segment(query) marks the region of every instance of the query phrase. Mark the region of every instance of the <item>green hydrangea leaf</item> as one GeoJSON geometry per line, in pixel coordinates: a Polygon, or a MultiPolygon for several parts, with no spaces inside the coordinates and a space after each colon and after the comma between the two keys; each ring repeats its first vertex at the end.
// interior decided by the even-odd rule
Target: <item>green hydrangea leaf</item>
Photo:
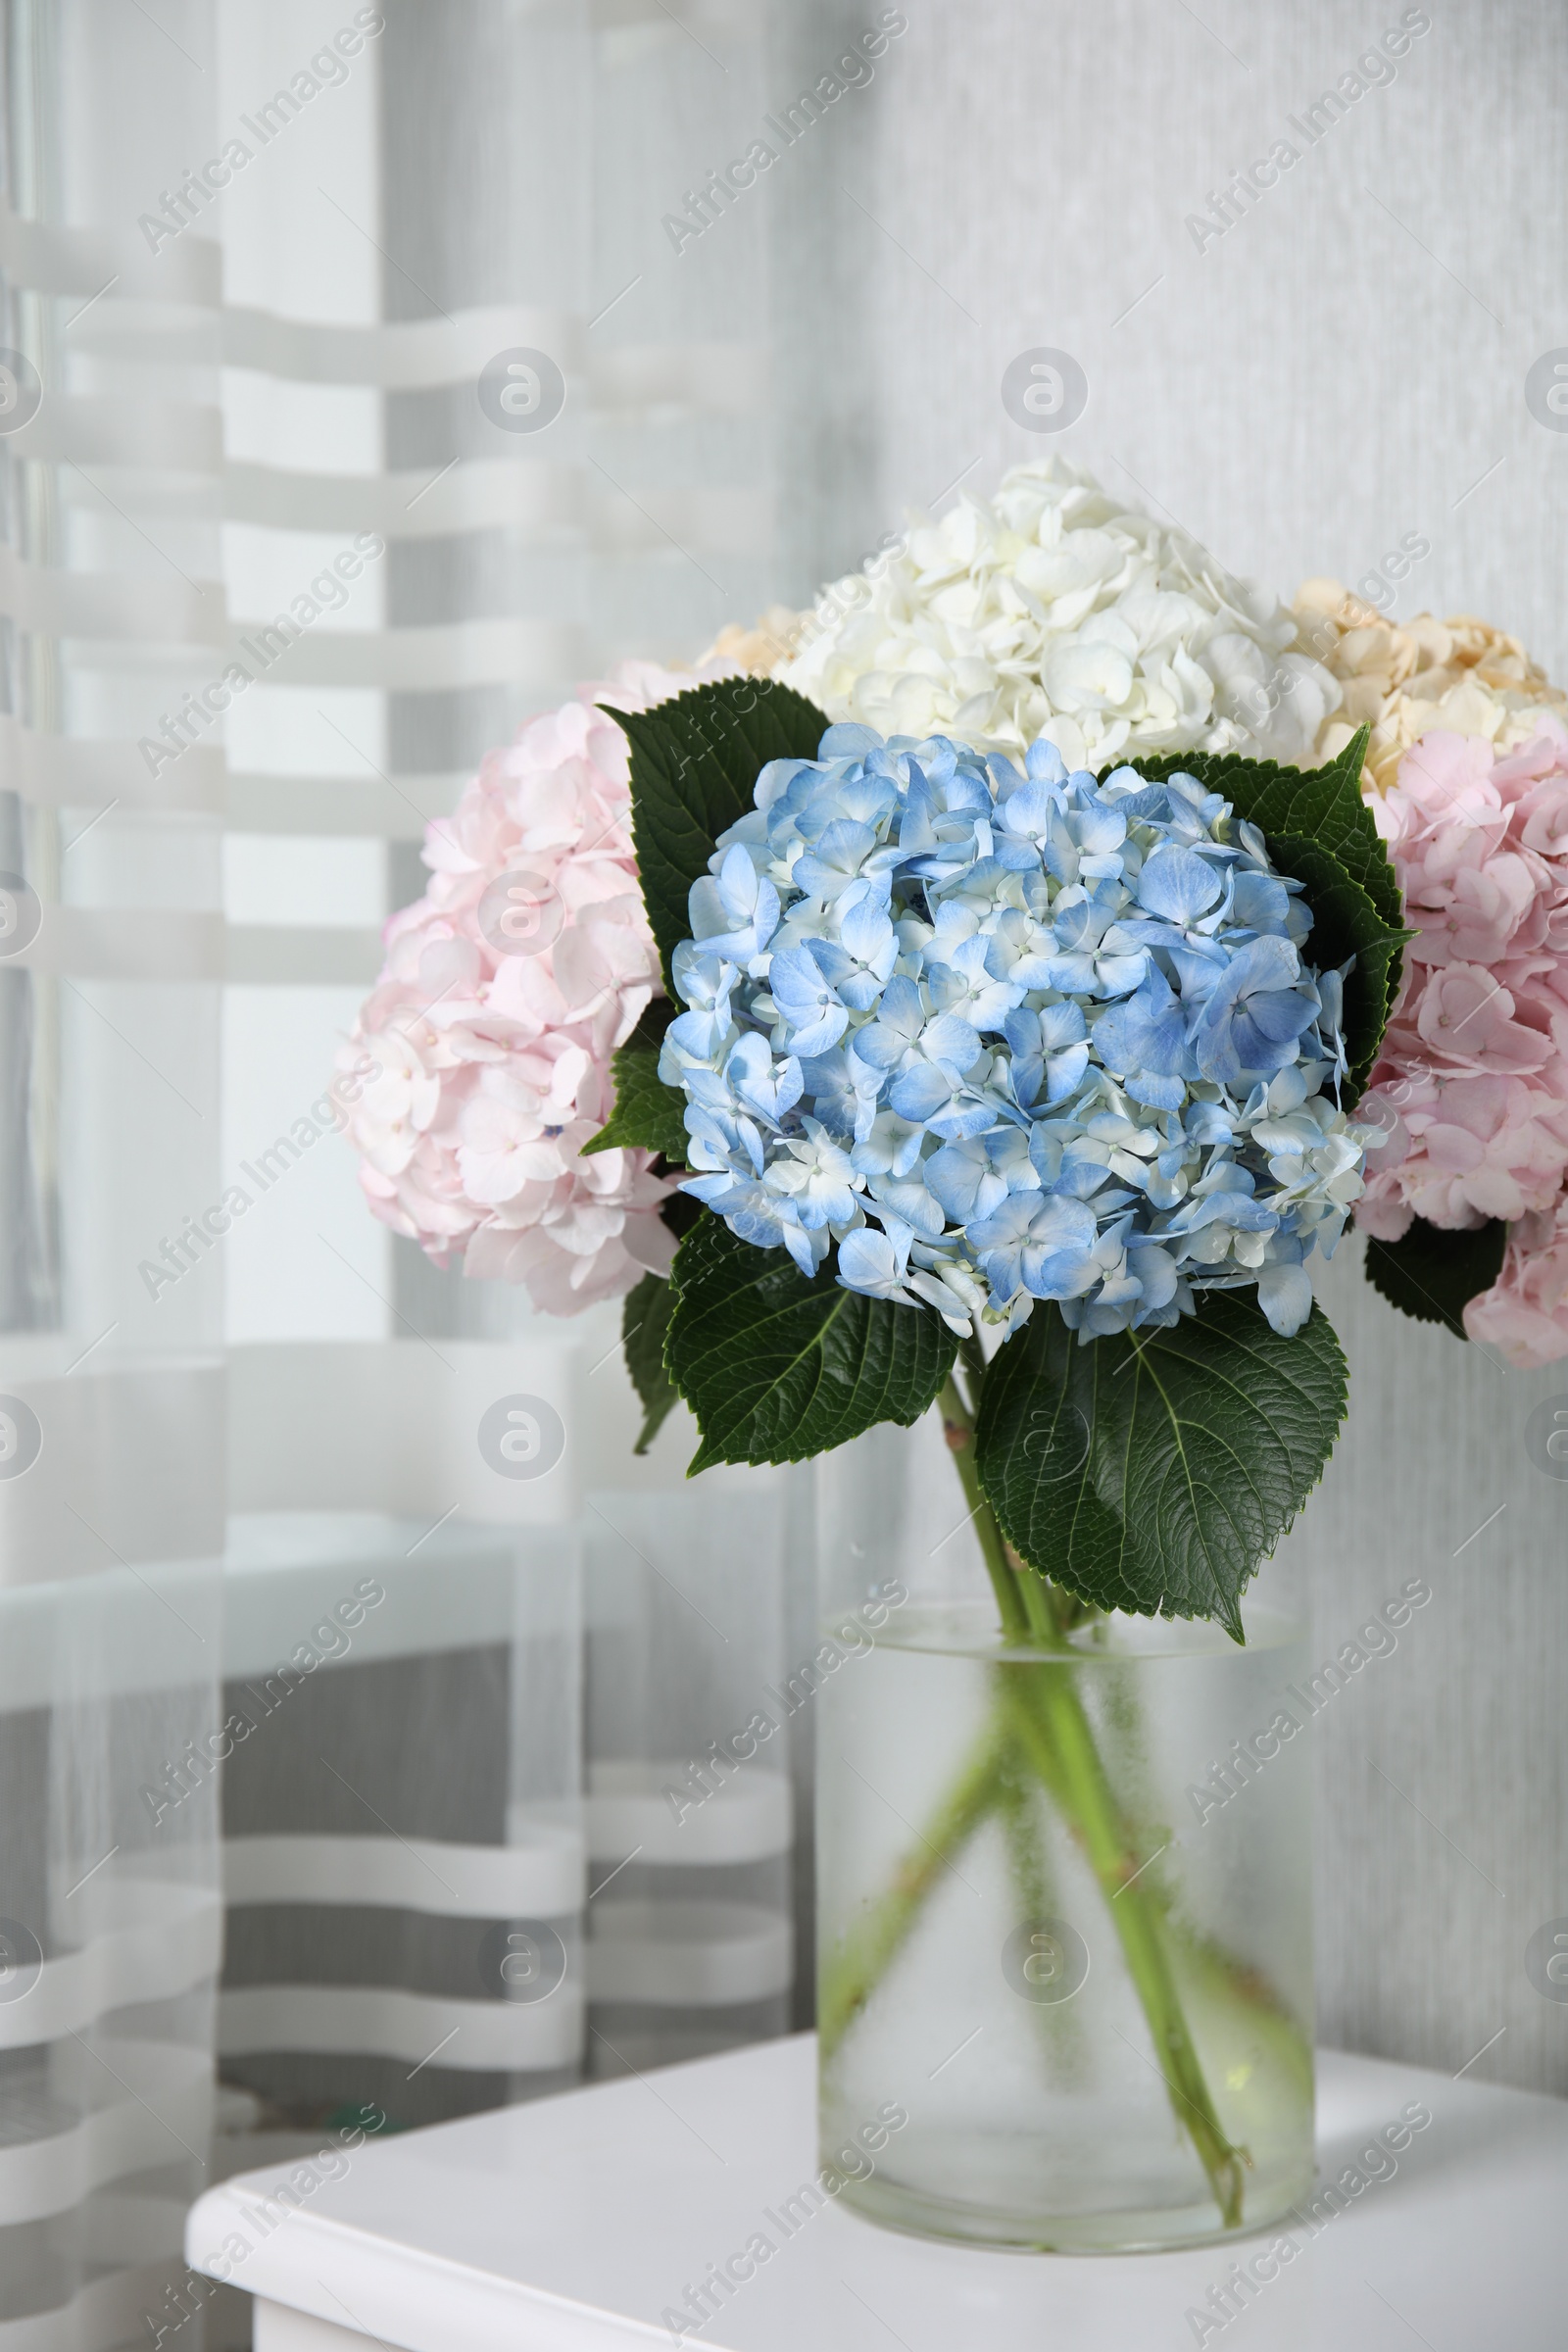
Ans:
{"type": "Polygon", "coordinates": [[[665,1197],[660,1207],[661,1218],[678,1243],[707,1213],[700,1201],[682,1189],[665,1197]]]}
{"type": "Polygon", "coordinates": [[[674,1165],[685,1165],[688,1139],[684,1123],[685,1098],[681,1091],[664,1086],[658,1074],[662,1038],[677,1008],[666,1000],[656,999],[647,1008],[629,1038],[613,1052],[612,1064],[615,1093],[614,1106],[605,1126],[583,1148],[584,1155],[620,1148],[643,1148],[663,1155],[674,1165]]]}
{"type": "Polygon", "coordinates": [[[633,1451],[643,1456],[679,1398],[664,1367],[663,1348],[672,1298],[669,1280],[649,1272],[624,1298],[622,1320],[622,1339],[627,1371],[644,1408],[644,1421],[633,1451]]]}
{"type": "Polygon", "coordinates": [[[688,899],[692,883],[707,870],[717,837],[753,808],[760,771],[774,758],[815,758],[828,718],[794,690],[772,681],[740,676],[704,685],[644,712],[624,712],[605,707],[626,733],[631,747],[630,763],[633,834],[644,899],[670,996],[674,995],[670,962],[676,946],[689,937],[688,899]]]}
{"type": "Polygon", "coordinates": [[[933,1311],[867,1298],[839,1285],[831,1258],[811,1280],[801,1273],[784,1250],[760,1250],[735,1236],[719,1218],[705,1214],[681,1244],[672,1274],[673,1301],[664,1346],[665,1368],[698,1421],[703,1440],[688,1476],[718,1462],[782,1463],[806,1459],[837,1446],[881,1421],[912,1425],[939,1395],[956,1355],[956,1341],[933,1311]]]}
{"type": "Polygon", "coordinates": [[[1390,930],[1370,897],[1348,874],[1336,856],[1314,840],[1300,836],[1268,835],[1269,855],[1280,871],[1300,880],[1314,918],[1305,953],[1319,970],[1338,968],[1353,957],[1353,965],[1346,980],[1344,1036],[1349,1070],[1340,1100],[1349,1110],[1362,1094],[1375,1061],[1402,969],[1402,947],[1411,934],[1403,929],[1390,930]]]}
{"type": "Polygon", "coordinates": [[[1468,1300],[1494,1286],[1501,1271],[1508,1231],[1505,1221],[1494,1218],[1474,1229],[1447,1231],[1417,1216],[1398,1242],[1368,1239],[1365,1271],[1373,1286],[1395,1306],[1415,1319],[1440,1324],[1463,1341],[1466,1337],[1462,1311],[1468,1300]]]}
{"type": "Polygon", "coordinates": [[[985,1372],[975,1458],[980,1480],[1009,1542],[1028,1564],[1095,1606],[1149,1615],[1216,1618],[1241,1642],[1240,1595],[1318,1481],[1346,1411],[1348,1368],[1332,1328],[1318,1306],[1294,1339],[1275,1334],[1249,1289],[1201,1294],[1198,1312],[1173,1328],[1101,1339],[1083,1347],[1053,1307],[1040,1306],[985,1372]]]}

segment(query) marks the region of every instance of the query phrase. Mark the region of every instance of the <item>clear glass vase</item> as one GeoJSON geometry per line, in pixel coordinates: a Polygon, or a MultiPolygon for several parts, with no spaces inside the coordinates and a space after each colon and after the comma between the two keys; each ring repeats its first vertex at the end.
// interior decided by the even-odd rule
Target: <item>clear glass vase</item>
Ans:
{"type": "Polygon", "coordinates": [[[1248,1611],[1245,1648],[1213,1625],[1102,1615],[1075,1628],[1058,1648],[1004,1642],[989,1594],[966,1591],[962,1562],[939,1557],[963,1536],[956,1488],[944,1520],[939,1423],[934,1465],[927,1432],[879,1431],[824,1465],[822,1533],[831,1587],[826,1637],[846,1653],[819,1692],[818,1878],[821,2160],[843,2179],[842,2198],[877,2222],[925,2234],[1012,2247],[1105,2252],[1190,2244],[1266,2226],[1310,2187],[1313,2156],[1308,1701],[1295,1693],[1307,1663],[1293,1612],[1260,1602],[1248,1611]]]}

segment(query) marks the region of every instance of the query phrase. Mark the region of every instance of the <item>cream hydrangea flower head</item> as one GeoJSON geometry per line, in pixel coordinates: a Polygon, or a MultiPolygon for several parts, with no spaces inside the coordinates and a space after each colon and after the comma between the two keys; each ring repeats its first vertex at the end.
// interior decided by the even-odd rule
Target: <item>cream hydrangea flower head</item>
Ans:
{"type": "Polygon", "coordinates": [[[1294,607],[1302,639],[1340,682],[1344,701],[1319,727],[1317,757],[1332,757],[1363,722],[1373,727],[1364,781],[1381,794],[1393,786],[1403,754],[1424,734],[1437,729],[1487,739],[1499,755],[1534,740],[1545,710],[1568,716],[1568,698],[1551,684],[1518,639],[1471,615],[1441,621],[1428,612],[1401,624],[1387,619],[1335,579],[1313,578],[1300,588],[1294,607]]]}
{"type": "Polygon", "coordinates": [[[707,676],[719,666],[766,678],[795,656],[808,616],[778,604],[769,607],[750,629],[734,622],[725,625],[699,662],[698,668],[707,676]]]}
{"type": "Polygon", "coordinates": [[[1241,750],[1310,761],[1321,723],[1341,699],[1335,679],[1299,648],[1296,619],[1279,602],[1224,572],[1200,543],[1105,491],[1085,471],[1054,458],[1014,467],[988,503],[964,496],[941,521],[916,523],[888,551],[823,591],[804,627],[800,650],[773,672],[839,720],[859,720],[887,736],[948,734],[980,749],[1020,754],[1041,735],[1056,746],[1068,767],[1102,768],[1131,751],[1241,750]]]}

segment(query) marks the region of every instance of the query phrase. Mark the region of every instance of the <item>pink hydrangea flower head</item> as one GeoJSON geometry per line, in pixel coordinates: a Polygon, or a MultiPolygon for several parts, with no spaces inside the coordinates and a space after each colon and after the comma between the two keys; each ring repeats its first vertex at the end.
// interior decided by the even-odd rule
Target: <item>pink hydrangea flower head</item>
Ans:
{"type": "Polygon", "coordinates": [[[1553,713],[1544,713],[1534,740],[1499,757],[1484,739],[1438,731],[1425,735],[1404,753],[1394,781],[1373,806],[1380,830],[1390,846],[1412,930],[1401,990],[1359,1115],[1382,1129],[1356,1220],[1376,1238],[1397,1240],[1417,1215],[1440,1227],[1462,1230],[1498,1217],[1511,1227],[1500,1280],[1466,1307],[1466,1328],[1523,1367],[1568,1354],[1568,732],[1553,713]]]}
{"type": "Polygon", "coordinates": [[[348,1121],[371,1211],[443,1264],[460,1257],[466,1275],[521,1282],[542,1310],[566,1315],[628,1291],[646,1270],[667,1271],[675,1243],[660,1212],[673,1186],[653,1173],[653,1153],[627,1149],[584,1156],[614,1102],[611,1058],[661,987],[660,964],[638,884],[630,827],[629,754],[625,733],[598,704],[645,710],[733,666],[709,661],[688,674],[634,661],[560,708],[524,723],[513,744],[489,753],[450,817],[429,824],[423,856],[432,876],[424,895],[386,923],[384,967],[339,1058],[346,1071],[372,1065],[348,1121]]]}
{"type": "Polygon", "coordinates": [[[1528,1212],[1511,1230],[1498,1282],[1466,1303],[1464,1325],[1471,1340],[1491,1343],[1518,1369],[1541,1369],[1568,1354],[1568,1201],[1560,1200],[1553,1212],[1528,1212]]]}

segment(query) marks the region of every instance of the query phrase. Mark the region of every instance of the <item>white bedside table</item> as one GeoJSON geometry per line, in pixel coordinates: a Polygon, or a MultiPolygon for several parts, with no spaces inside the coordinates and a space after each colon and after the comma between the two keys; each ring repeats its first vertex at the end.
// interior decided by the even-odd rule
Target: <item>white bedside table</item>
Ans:
{"type": "Polygon", "coordinates": [[[1190,2352],[1195,2342],[1257,2352],[1386,2352],[1426,2343],[1430,2352],[1561,2352],[1568,2339],[1568,2103],[1331,2052],[1319,2056],[1319,2175],[1332,2181],[1407,2102],[1423,2102],[1434,2119],[1397,2158],[1394,2177],[1372,2180],[1320,2227],[1292,2226],[1296,2258],[1272,2266],[1264,2251],[1280,2232],[1177,2255],[1083,2259],[976,2252],[898,2236],[797,2193],[815,2177],[813,2040],[802,2036],[416,2132],[336,2158],[346,2169],[289,2204],[263,2205],[290,2173],[251,2173],[211,2191],[191,2210],[185,2247],[194,2269],[224,2273],[211,2258],[229,2240],[227,2277],[257,2298],[257,2352],[362,2352],[367,2339],[411,2352],[610,2352],[677,2340],[663,2312],[696,2314],[691,2292],[719,2264],[747,2271],[743,2249],[760,2232],[773,2247],[688,2340],[736,2352],[1190,2352]],[[1244,2260],[1276,2274],[1206,2328],[1190,2317],[1244,2260]]]}

